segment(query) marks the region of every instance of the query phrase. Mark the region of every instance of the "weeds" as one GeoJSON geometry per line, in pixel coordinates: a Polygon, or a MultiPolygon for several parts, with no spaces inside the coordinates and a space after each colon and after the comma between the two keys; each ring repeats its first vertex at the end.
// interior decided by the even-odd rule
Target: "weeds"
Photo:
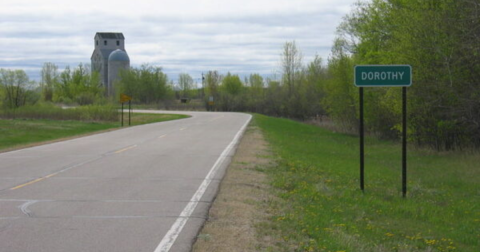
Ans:
{"type": "Polygon", "coordinates": [[[63,120],[72,120],[94,122],[102,121],[113,122],[118,121],[119,116],[118,107],[111,105],[89,105],[65,109],[49,103],[41,103],[34,105],[29,105],[18,108],[14,110],[0,110],[0,118],[7,119],[40,119],[63,120]]]}

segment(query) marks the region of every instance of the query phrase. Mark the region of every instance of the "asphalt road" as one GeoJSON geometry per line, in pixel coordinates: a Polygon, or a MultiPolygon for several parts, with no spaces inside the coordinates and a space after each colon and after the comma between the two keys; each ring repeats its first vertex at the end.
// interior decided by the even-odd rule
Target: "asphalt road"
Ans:
{"type": "Polygon", "coordinates": [[[208,213],[208,209],[214,197],[221,179],[245,127],[250,119],[250,115],[235,113],[217,113],[183,112],[181,114],[191,114],[192,118],[132,127],[106,133],[0,154],[0,251],[70,251],[149,251],[190,251],[192,243],[208,213]]]}

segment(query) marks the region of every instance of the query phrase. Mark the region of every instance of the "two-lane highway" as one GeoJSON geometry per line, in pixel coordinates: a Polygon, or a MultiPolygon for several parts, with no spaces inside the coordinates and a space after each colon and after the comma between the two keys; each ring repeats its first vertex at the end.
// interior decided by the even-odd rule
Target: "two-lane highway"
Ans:
{"type": "Polygon", "coordinates": [[[0,251],[190,251],[193,240],[204,221],[221,179],[239,140],[251,116],[238,113],[218,113],[182,112],[193,117],[179,120],[132,127],[106,133],[0,154],[0,251]]]}

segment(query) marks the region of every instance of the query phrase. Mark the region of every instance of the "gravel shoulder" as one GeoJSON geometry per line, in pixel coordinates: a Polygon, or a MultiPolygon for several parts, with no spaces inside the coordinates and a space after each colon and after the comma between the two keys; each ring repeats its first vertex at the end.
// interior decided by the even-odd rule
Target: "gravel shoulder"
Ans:
{"type": "Polygon", "coordinates": [[[269,205],[273,197],[266,170],[275,166],[274,159],[260,129],[251,123],[239,145],[236,153],[221,184],[217,197],[210,210],[208,218],[194,245],[193,250],[197,252],[234,251],[275,251],[275,240],[268,231],[269,223],[272,217],[269,205]]]}

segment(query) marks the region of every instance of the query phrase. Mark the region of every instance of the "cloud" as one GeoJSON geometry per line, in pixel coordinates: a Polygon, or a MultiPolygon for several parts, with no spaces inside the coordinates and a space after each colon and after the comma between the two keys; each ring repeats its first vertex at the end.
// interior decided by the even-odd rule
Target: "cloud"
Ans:
{"type": "Polygon", "coordinates": [[[262,0],[191,0],[161,1],[149,0],[127,1],[119,0],[112,4],[107,1],[84,0],[76,4],[69,1],[49,0],[3,0],[0,6],[0,68],[18,68],[27,70],[32,79],[38,79],[40,69],[44,62],[54,62],[62,68],[67,65],[75,66],[82,62],[89,63],[93,47],[93,38],[96,32],[123,32],[126,38],[126,49],[130,56],[132,65],[138,66],[144,63],[161,66],[171,78],[176,78],[179,72],[186,72],[196,77],[209,70],[246,74],[251,73],[269,74],[279,67],[279,59],[283,44],[294,39],[304,55],[305,60],[309,61],[317,54],[327,59],[334,37],[335,29],[356,0],[278,0],[274,1],[262,0]]]}

